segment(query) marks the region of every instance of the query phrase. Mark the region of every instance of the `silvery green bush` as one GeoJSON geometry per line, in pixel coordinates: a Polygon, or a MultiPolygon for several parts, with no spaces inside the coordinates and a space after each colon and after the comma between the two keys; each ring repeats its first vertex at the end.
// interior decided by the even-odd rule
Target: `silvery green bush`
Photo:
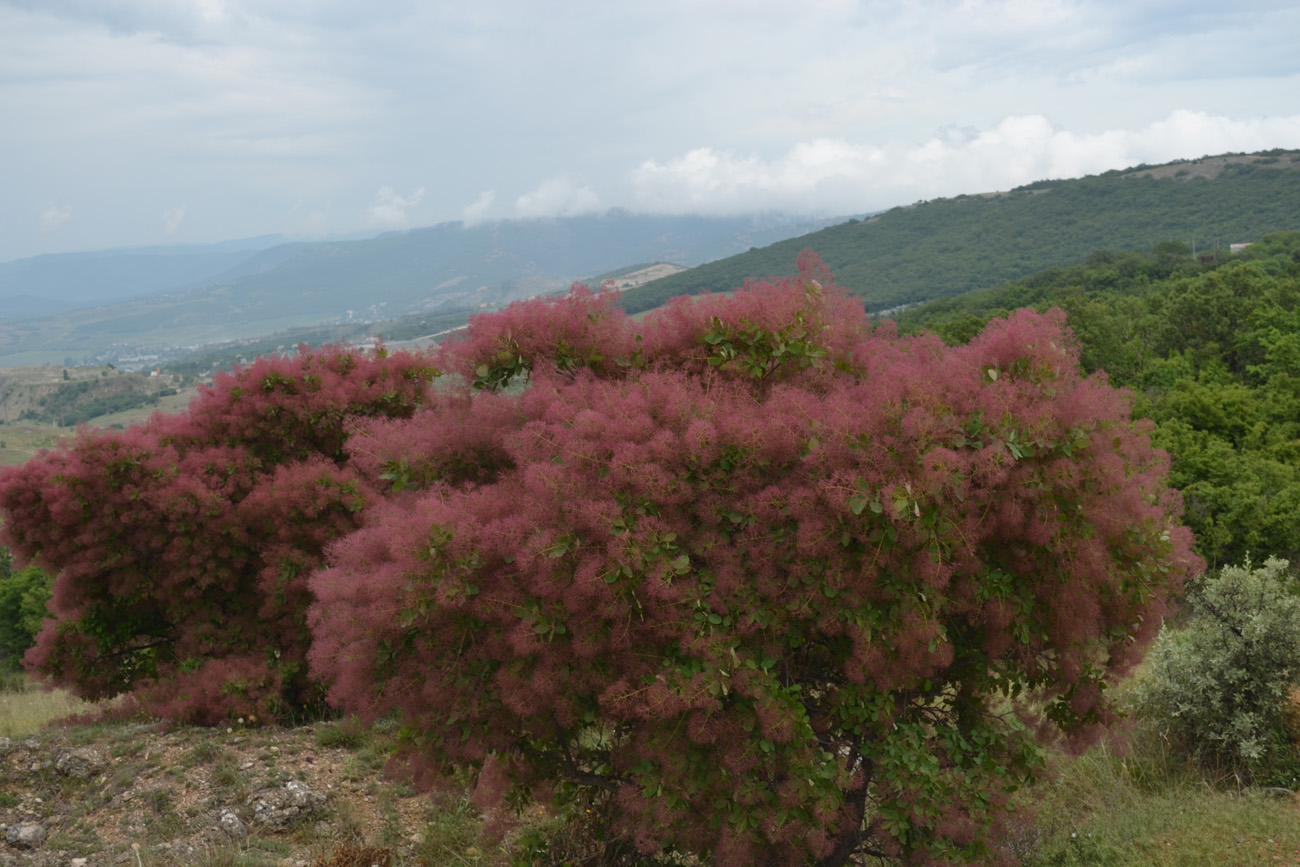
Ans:
{"type": "Polygon", "coordinates": [[[1293,754],[1286,729],[1287,695],[1300,677],[1300,587],[1285,560],[1270,558],[1258,569],[1250,563],[1225,569],[1207,578],[1188,595],[1194,617],[1183,628],[1165,628],[1149,656],[1150,670],[1137,692],[1137,706],[1140,717],[1160,727],[1200,763],[1232,773],[1248,782],[1276,781],[1277,773],[1293,754]]]}

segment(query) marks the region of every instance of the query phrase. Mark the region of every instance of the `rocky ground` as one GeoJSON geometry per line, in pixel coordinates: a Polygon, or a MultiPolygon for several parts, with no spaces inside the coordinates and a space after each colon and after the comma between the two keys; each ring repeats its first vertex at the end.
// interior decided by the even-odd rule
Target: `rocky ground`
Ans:
{"type": "Polygon", "coordinates": [[[0,865],[43,867],[96,867],[100,865],[220,867],[397,867],[488,863],[477,847],[478,817],[462,798],[419,796],[406,785],[386,779],[381,772],[393,739],[335,722],[294,728],[243,726],[225,729],[165,728],[159,724],[100,723],[48,729],[27,738],[0,738],[0,865]]]}

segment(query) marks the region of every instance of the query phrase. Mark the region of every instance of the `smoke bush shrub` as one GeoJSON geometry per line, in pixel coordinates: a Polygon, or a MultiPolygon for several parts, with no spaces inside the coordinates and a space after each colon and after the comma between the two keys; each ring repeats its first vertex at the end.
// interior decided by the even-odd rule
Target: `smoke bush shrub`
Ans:
{"type": "MultiPolygon", "coordinates": [[[[1295,757],[1285,716],[1290,692],[1300,679],[1300,597],[1286,561],[1271,557],[1260,569],[1246,564],[1228,567],[1204,579],[1189,596],[1194,617],[1183,627],[1165,629],[1153,647],[1149,670],[1138,691],[1136,700],[1141,718],[1165,728],[1189,755],[1208,766],[1232,773],[1247,781],[1268,781],[1275,772],[1294,771],[1295,757]]],[[[1281,782],[1295,788],[1293,773],[1281,782]]]]}
{"type": "Polygon", "coordinates": [[[586,367],[612,373],[634,355],[633,337],[626,327],[626,315],[617,304],[618,293],[608,284],[595,294],[583,284],[574,284],[567,295],[560,299],[536,298],[517,302],[491,317],[475,317],[469,322],[466,338],[443,355],[448,369],[458,372],[480,389],[497,389],[505,387],[518,377],[526,378],[539,361],[567,372],[586,367]]]}
{"type": "Polygon", "coordinates": [[[56,575],[51,606],[56,619],[47,621],[25,661],[30,670],[89,699],[131,692],[148,711],[172,719],[211,723],[232,715],[270,717],[320,703],[323,690],[309,678],[304,661],[310,638],[304,615],[311,599],[306,581],[328,541],[360,526],[363,509],[378,496],[371,482],[349,467],[343,450],[347,420],[356,416],[392,417],[411,414],[423,400],[434,371],[427,359],[407,353],[366,355],[341,348],[301,350],[294,358],[261,359],[230,374],[220,374],[181,415],[155,417],[126,431],[81,430],[74,442],[0,472],[1,533],[15,553],[56,575]]]}
{"type": "Polygon", "coordinates": [[[795,278],[749,286],[729,298],[678,301],[636,324],[621,316],[607,295],[581,292],[482,317],[440,363],[463,374],[467,390],[405,420],[355,423],[349,445],[357,464],[384,471],[400,490],[365,515],[364,527],[329,547],[329,567],[313,574],[311,666],[339,707],[371,719],[397,710],[406,722],[408,770],[423,784],[458,764],[482,767],[476,803],[507,805],[519,792],[588,808],[606,855],[691,853],[721,865],[843,865],[862,853],[890,853],[914,862],[993,858],[989,845],[1011,792],[1039,768],[1036,731],[1087,740],[1115,716],[1105,685],[1134,665],[1155,634],[1168,597],[1200,567],[1145,426],[1129,421],[1127,398],[1098,376],[1083,378],[1061,314],[1015,313],[960,349],[874,327],[810,255],[795,278]],[[1029,693],[1047,710],[1037,730],[1014,721],[1007,701],[1029,693]],[[490,393],[522,375],[530,387],[506,395],[490,393]]]}

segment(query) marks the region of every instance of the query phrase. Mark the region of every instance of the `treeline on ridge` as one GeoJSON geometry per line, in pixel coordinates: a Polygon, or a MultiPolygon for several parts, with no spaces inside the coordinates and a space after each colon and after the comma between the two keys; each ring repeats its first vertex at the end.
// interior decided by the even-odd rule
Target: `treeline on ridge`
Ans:
{"type": "Polygon", "coordinates": [[[1155,178],[1147,167],[1077,179],[1036,183],[1002,194],[961,196],[897,207],[866,220],[856,220],[697,267],[625,292],[623,304],[631,314],[656,307],[675,295],[730,291],[748,279],[782,272],[804,247],[818,254],[836,276],[838,283],[862,299],[869,311],[881,311],[991,287],[1022,278],[1059,263],[1080,261],[1096,250],[1150,251],[1155,244],[1174,238],[1204,254],[1274,232],[1300,229],[1300,152],[1214,157],[1228,163],[1212,178],[1198,176],[1197,161],[1167,167],[1155,178]]]}
{"type": "Polygon", "coordinates": [[[903,331],[931,330],[953,345],[965,342],[989,321],[1024,307],[1063,309],[1080,346],[1082,363],[1087,371],[1105,370],[1112,383],[1135,391],[1134,414],[1154,421],[1153,441],[1172,455],[1171,484],[1182,492],[1186,506],[1185,520],[1196,534],[1198,550],[1214,566],[1275,557],[1300,561],[1300,231],[1272,235],[1219,262],[1194,262],[1186,245],[1172,241],[1155,245],[1151,252],[1097,252],[1078,265],[1047,270],[1005,286],[934,302],[904,312],[896,318],[903,331]]]}

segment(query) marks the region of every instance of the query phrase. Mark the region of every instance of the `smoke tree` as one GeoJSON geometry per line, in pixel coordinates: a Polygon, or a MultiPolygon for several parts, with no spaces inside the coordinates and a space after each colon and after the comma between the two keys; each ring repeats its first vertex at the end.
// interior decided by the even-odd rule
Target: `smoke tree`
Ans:
{"type": "Polygon", "coordinates": [[[167,718],[210,723],[239,715],[270,717],[321,702],[322,688],[306,674],[308,573],[322,562],[323,545],[359,526],[365,508],[379,496],[371,483],[350,467],[343,449],[346,422],[351,416],[408,417],[425,398],[434,370],[427,359],[407,353],[366,355],[341,348],[301,350],[295,358],[262,359],[231,374],[222,374],[179,416],[159,416],[124,431],[81,430],[73,443],[44,453],[24,465],[0,470],[1,533],[15,554],[56,575],[49,619],[25,659],[30,670],[89,699],[130,692],[146,710],[167,718]]]}
{"type": "Polygon", "coordinates": [[[693,853],[720,865],[844,865],[861,852],[896,855],[913,862],[994,858],[990,845],[1011,793],[1040,767],[1035,739],[1060,734],[1083,742],[1115,717],[1105,686],[1135,664],[1156,633],[1168,599],[1200,565],[1165,481],[1166,459],[1129,417],[1128,400],[1101,376],[1083,377],[1062,314],[1015,313],[959,349],[871,325],[810,255],[795,278],[750,285],[730,296],[679,300],[637,324],[623,316],[612,293],[581,290],[480,317],[439,362],[466,382],[407,419],[354,421],[346,447],[358,472],[387,483],[387,500],[366,511],[362,527],[329,547],[328,567],[313,574],[311,667],[338,706],[372,719],[397,710],[406,724],[409,770],[425,784],[453,765],[480,766],[480,802],[506,804],[521,793],[582,807],[606,855],[693,853]],[[1012,711],[1018,702],[1042,717],[1022,723],[1012,711]]]}

